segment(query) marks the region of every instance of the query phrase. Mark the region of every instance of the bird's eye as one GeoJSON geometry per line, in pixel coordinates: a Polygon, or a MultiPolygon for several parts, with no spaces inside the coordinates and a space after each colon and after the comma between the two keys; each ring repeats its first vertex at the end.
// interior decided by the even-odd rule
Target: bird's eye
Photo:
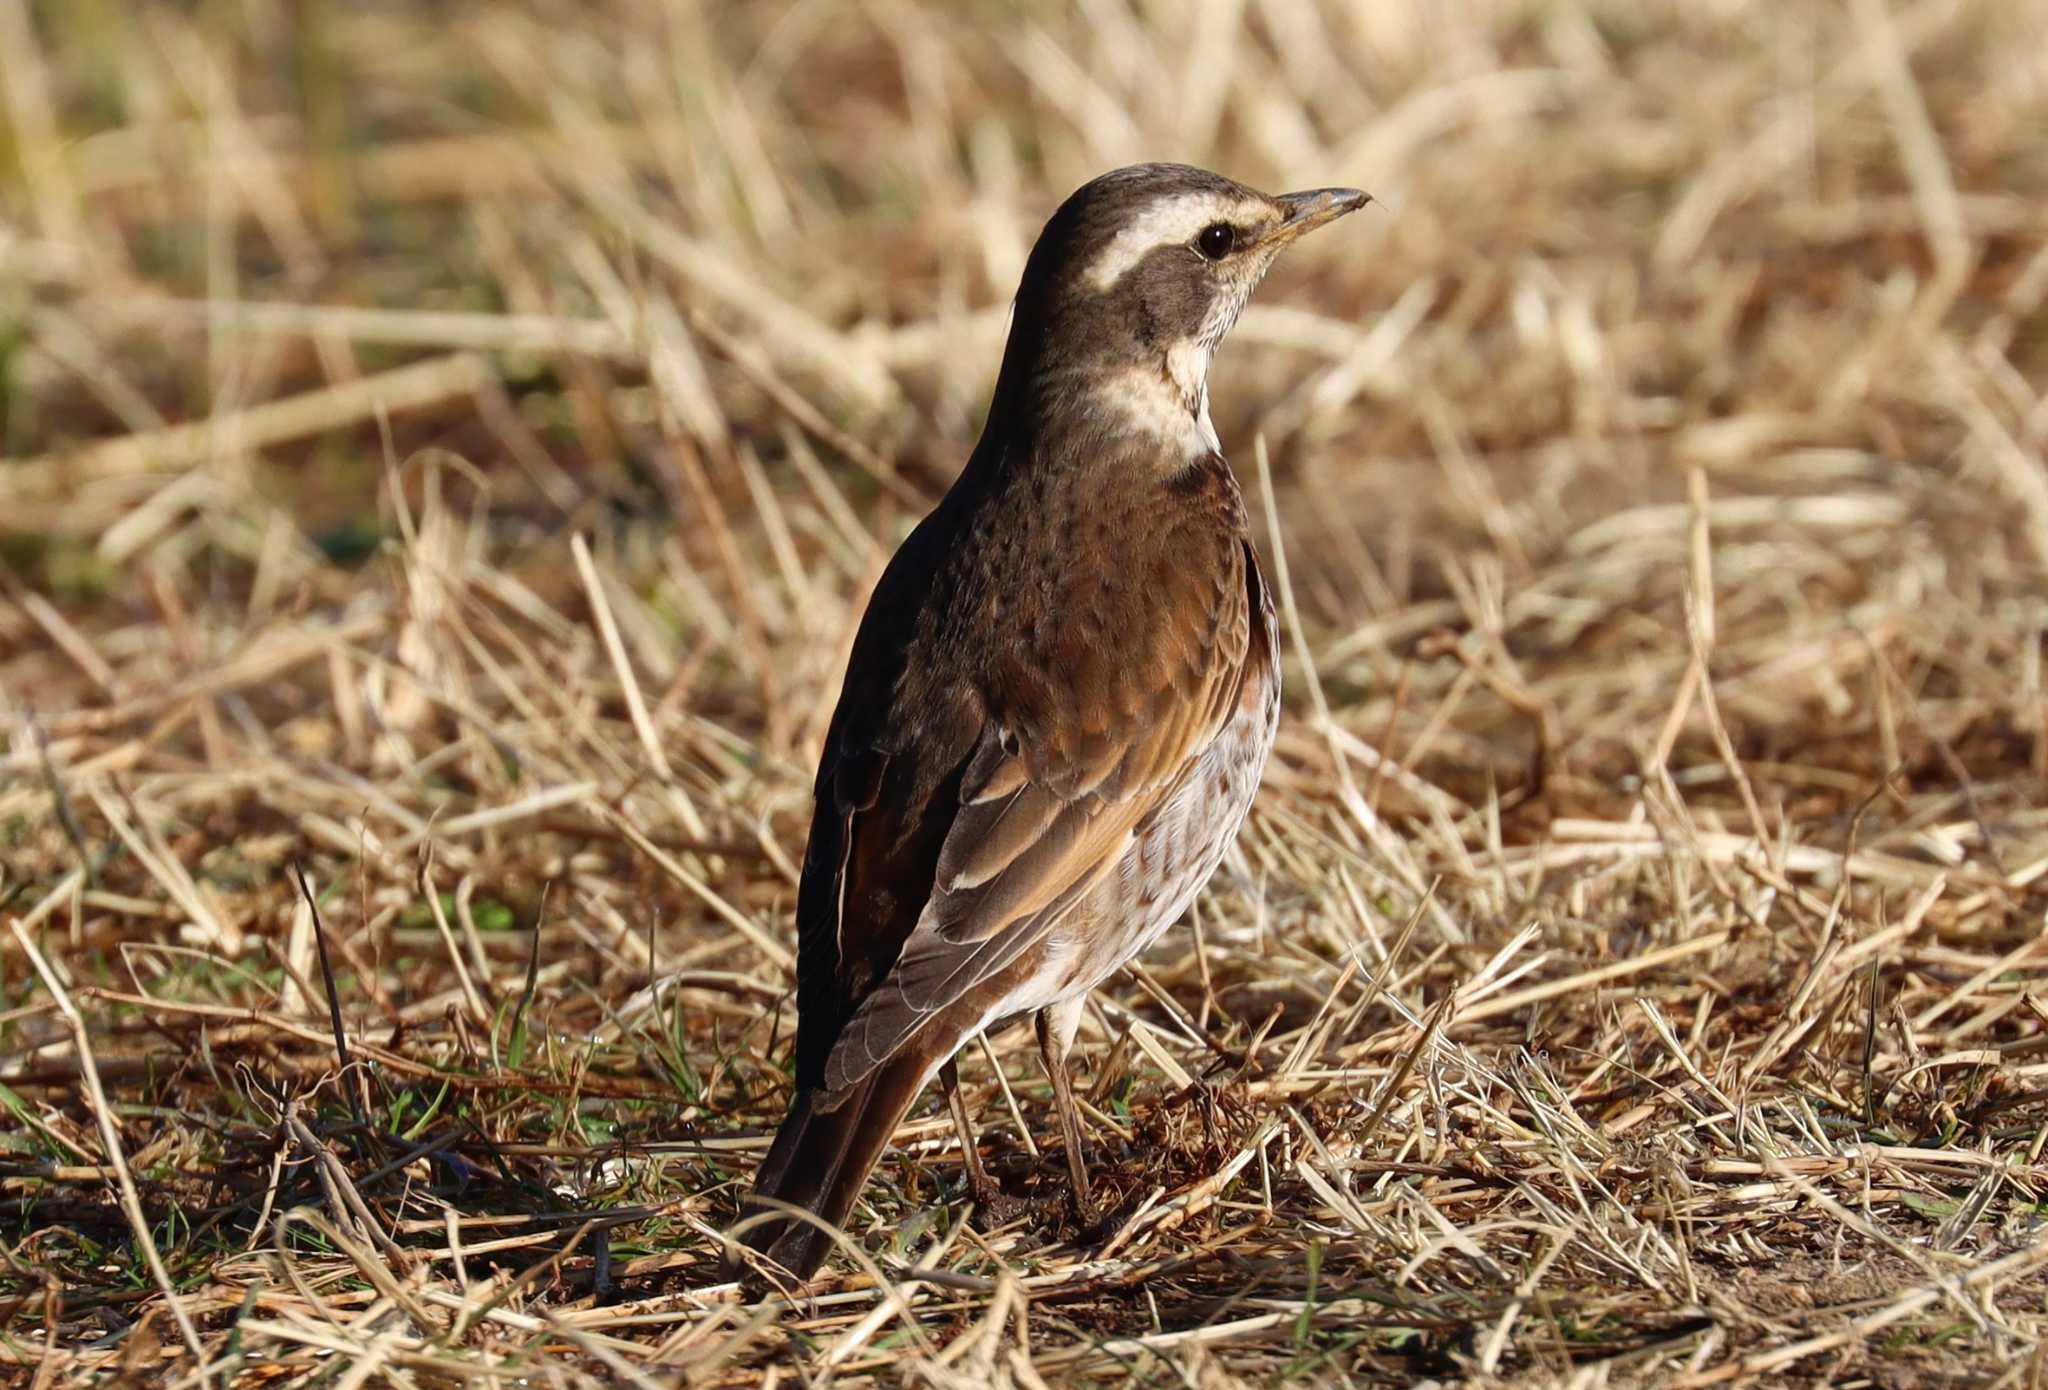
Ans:
{"type": "Polygon", "coordinates": [[[1201,231],[1196,240],[1197,250],[1206,258],[1213,261],[1221,260],[1232,251],[1235,241],[1235,230],[1230,224],[1219,222],[1208,226],[1201,231]]]}

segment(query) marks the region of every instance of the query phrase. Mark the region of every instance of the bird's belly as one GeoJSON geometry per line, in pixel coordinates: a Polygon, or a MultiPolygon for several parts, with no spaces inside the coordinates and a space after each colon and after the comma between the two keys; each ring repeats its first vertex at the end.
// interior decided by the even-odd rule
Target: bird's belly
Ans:
{"type": "Polygon", "coordinates": [[[1148,946],[1185,911],[1218,866],[1239,831],[1253,801],[1277,728],[1280,704],[1278,669],[1267,664],[1256,683],[1248,682],[1238,711],[1203,753],[1183,786],[1141,827],[1121,860],[1057,927],[978,991],[972,1005],[981,1015],[976,1028],[995,1029],[1091,990],[1148,946]]]}
{"type": "Polygon", "coordinates": [[[1142,951],[1184,913],[1221,862],[1249,812],[1273,741],[1279,713],[1277,672],[1273,672],[1211,743],[1190,777],[1158,813],[1145,823],[1116,869],[1109,874],[1077,915],[1072,933],[1063,932],[1064,958],[1040,987],[1053,992],[1049,1004],[1093,988],[1142,951]]]}

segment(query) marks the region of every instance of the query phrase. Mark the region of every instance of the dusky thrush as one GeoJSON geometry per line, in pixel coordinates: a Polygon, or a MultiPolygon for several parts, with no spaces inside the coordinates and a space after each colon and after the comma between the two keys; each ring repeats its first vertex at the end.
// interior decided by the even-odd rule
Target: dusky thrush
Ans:
{"type": "MultiPolygon", "coordinates": [[[[891,559],[865,611],[822,753],[798,900],[798,1017],[794,1099],[758,1173],[755,1192],[840,1225],[909,1105],[936,1075],[947,1092],[977,1198],[993,1197],[957,1087],[954,1054],[979,1031],[1033,1014],[1057,1106],[1077,1208],[1087,1207],[1083,1141],[1065,1060],[1087,995],[1181,915],[1214,871],[1247,814],[1277,727],[1280,682],[1273,603],[1249,535],[1245,503],[1209,420],[1207,375],[1211,358],[1277,254],[1299,236],[1366,203],[1358,190],[1324,189],[1273,197],[1192,166],[1147,163],[1101,175],[1067,198],[1043,228],[1025,267],[985,429],[962,474],[891,559]]],[[[818,1226],[757,1203],[745,1242],[806,1279],[830,1246],[818,1226]]]]}

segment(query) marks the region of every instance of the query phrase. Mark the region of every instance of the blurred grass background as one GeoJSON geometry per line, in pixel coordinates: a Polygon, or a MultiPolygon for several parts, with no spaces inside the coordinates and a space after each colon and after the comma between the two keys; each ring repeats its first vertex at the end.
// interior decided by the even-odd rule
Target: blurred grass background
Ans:
{"type": "MultiPolygon", "coordinates": [[[[2048,718],[2040,680],[2048,550],[2048,8],[2034,0],[1596,2],[568,3],[0,0],[0,898],[10,1302],[23,1362],[177,1376],[192,1345],[252,1377],[258,1349],[309,1384],[347,1347],[367,1377],[485,1379],[507,1336],[562,1376],[844,1376],[1402,1378],[1947,1377],[2039,1367],[2042,1007],[2035,1002],[2048,718]],[[1356,184],[1379,202],[1281,263],[1214,365],[1214,418],[1289,582],[1289,719],[1252,828],[1205,905],[1083,1034],[1111,1179],[1156,1202],[1117,1251],[952,1234],[923,1257],[954,1272],[895,1327],[860,1284],[766,1323],[697,1293],[782,1086],[789,907],[815,749],[866,587],[974,443],[1021,262],[1042,219],[1080,181],[1135,159],[1185,159],[1268,189],[1356,184]],[[539,1231],[471,1284],[446,1220],[644,1203],[621,1260],[644,1325],[611,1308],[588,1247],[539,1231]],[[297,858],[323,894],[347,1027],[379,1068],[367,1130],[334,1077],[312,921],[285,866],[297,858]],[[1203,1128],[1184,1109],[1205,1032],[1237,1052],[1203,1128]],[[360,1211],[303,1169],[320,1145],[365,1185],[360,1211]],[[329,1211],[321,1242],[262,1225],[301,1201],[329,1211]],[[405,1148],[435,1137],[476,1167],[457,1181],[405,1148]],[[65,990],[105,1051],[95,1100],[65,990]],[[144,1241],[110,1181],[134,1163],[144,1241]]],[[[885,1256],[944,1228],[956,1161],[926,1115],[861,1219],[885,1256]]],[[[1046,1112],[1038,1076],[1006,1047],[968,1072],[1018,1180],[1046,1112]]]]}

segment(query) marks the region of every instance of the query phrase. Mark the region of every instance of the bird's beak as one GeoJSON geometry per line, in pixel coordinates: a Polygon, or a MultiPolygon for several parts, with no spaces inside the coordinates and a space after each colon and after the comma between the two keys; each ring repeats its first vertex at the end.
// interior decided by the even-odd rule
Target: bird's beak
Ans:
{"type": "Polygon", "coordinates": [[[1354,211],[1372,200],[1369,194],[1357,189],[1341,188],[1324,188],[1280,195],[1275,200],[1285,215],[1272,235],[1283,246],[1307,232],[1354,211]]]}

